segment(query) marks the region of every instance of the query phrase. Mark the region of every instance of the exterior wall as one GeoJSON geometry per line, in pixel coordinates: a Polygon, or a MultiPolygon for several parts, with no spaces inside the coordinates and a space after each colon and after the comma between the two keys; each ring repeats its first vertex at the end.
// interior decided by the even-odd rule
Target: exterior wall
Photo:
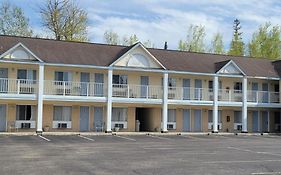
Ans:
{"type": "Polygon", "coordinates": [[[38,79],[38,65],[21,64],[16,64],[6,63],[1,63],[0,66],[0,68],[8,68],[8,78],[13,79],[17,79],[17,70],[20,69],[29,69],[36,70],[36,74],[37,74],[36,78],[38,79]]]}

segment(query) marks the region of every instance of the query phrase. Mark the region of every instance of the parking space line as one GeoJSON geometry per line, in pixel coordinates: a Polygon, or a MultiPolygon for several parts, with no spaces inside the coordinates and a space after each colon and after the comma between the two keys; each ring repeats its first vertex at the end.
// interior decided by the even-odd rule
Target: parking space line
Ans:
{"type": "Polygon", "coordinates": [[[47,138],[42,136],[43,135],[38,135],[39,137],[46,141],[51,142],[49,141],[52,141],[47,138]]]}
{"type": "Polygon", "coordinates": [[[78,135],[78,137],[91,141],[96,141],[94,139],[90,138],[80,135],[78,135]]]}
{"type": "Polygon", "coordinates": [[[188,135],[181,135],[179,136],[183,137],[196,140],[205,140],[200,138],[199,138],[188,135]]]}
{"type": "Polygon", "coordinates": [[[116,135],[114,135],[114,136],[128,140],[133,141],[137,141],[134,139],[122,136],[116,135]]]}
{"type": "Polygon", "coordinates": [[[244,149],[232,147],[226,147],[230,149],[235,149],[235,150],[247,152],[259,154],[262,154],[276,156],[281,156],[280,154],[276,154],[268,152],[258,152],[247,149],[244,149]]]}
{"type": "Polygon", "coordinates": [[[154,138],[156,138],[166,140],[173,140],[173,139],[162,137],[157,136],[153,135],[146,135],[154,138]]]}
{"type": "Polygon", "coordinates": [[[203,162],[201,163],[210,164],[226,164],[241,163],[252,163],[267,162],[281,162],[281,160],[279,159],[275,160],[277,159],[273,160],[275,159],[270,159],[272,160],[245,160],[229,161],[225,161],[227,160],[221,161],[213,161],[203,162]]]}
{"type": "Polygon", "coordinates": [[[251,175],[280,175],[281,173],[281,172],[262,172],[258,173],[251,173],[251,175]]]}

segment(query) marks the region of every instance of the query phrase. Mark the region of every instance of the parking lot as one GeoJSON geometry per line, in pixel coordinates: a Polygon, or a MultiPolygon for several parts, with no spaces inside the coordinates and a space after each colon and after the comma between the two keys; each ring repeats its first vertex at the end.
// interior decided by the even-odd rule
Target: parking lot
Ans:
{"type": "Polygon", "coordinates": [[[78,175],[95,174],[99,175],[118,174],[122,175],[127,174],[137,175],[148,174],[220,174],[224,175],[228,174],[280,174],[281,170],[281,136],[239,136],[231,135],[227,136],[213,135],[192,136],[188,135],[176,136],[158,136],[154,135],[126,136],[122,135],[92,136],[83,136],[73,135],[71,136],[0,136],[0,174],[32,174],[36,175],[59,174],[78,175]]]}

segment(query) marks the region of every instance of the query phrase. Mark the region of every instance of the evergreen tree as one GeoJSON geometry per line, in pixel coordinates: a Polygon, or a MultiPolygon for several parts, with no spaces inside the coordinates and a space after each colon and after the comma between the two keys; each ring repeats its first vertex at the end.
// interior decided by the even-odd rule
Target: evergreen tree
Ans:
{"type": "Polygon", "coordinates": [[[231,55],[243,56],[245,51],[244,52],[245,48],[244,49],[245,45],[242,39],[242,32],[240,31],[242,27],[241,28],[240,21],[237,19],[234,20],[233,31],[233,36],[230,46],[230,50],[229,48],[228,54],[231,55]]]}

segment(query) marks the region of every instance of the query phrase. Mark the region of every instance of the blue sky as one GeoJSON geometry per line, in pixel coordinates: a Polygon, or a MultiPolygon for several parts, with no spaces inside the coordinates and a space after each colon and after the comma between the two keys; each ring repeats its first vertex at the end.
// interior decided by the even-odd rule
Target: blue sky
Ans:
{"type": "MultiPolygon", "coordinates": [[[[281,24],[281,1],[277,0],[79,0],[78,4],[88,12],[89,24],[88,31],[91,42],[103,42],[103,35],[106,30],[112,30],[118,33],[122,36],[135,34],[143,41],[150,39],[156,46],[162,48],[166,40],[170,49],[176,49],[179,40],[186,37],[186,32],[190,24],[203,25],[206,27],[206,43],[209,44],[214,33],[219,32],[223,34],[226,48],[228,47],[232,36],[232,30],[233,20],[236,18],[240,19],[242,26],[243,38],[245,42],[248,42],[253,32],[257,30],[258,26],[268,21],[274,24],[281,24]]],[[[19,6],[24,9],[26,16],[30,19],[30,23],[36,33],[43,35],[48,35],[48,31],[42,28],[38,7],[44,0],[10,0],[10,2],[19,6]]]]}

